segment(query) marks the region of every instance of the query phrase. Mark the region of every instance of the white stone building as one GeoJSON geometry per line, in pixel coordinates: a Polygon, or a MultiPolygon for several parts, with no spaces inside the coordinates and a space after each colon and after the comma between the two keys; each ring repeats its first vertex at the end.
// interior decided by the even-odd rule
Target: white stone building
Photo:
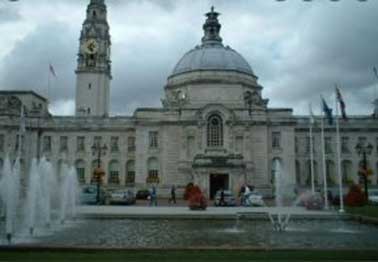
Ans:
{"type": "MultiPolygon", "coordinates": [[[[76,115],[67,117],[53,116],[48,112],[46,99],[31,91],[0,91],[0,165],[7,154],[14,158],[19,147],[18,136],[21,107],[24,106],[26,131],[22,136],[22,153],[23,179],[27,176],[31,160],[45,155],[56,167],[59,172],[62,163],[67,162],[77,167],[80,183],[91,183],[93,170],[97,163],[97,156],[92,153],[92,145],[99,144],[108,146],[105,155],[101,157],[101,165],[106,172],[104,183],[108,188],[128,187],[147,188],[152,184],[158,184],[158,193],[164,195],[173,184],[182,189],[191,182],[199,185],[211,197],[220,186],[237,192],[244,183],[253,184],[258,190],[268,195],[272,193],[273,171],[272,163],[275,158],[281,161],[286,182],[291,185],[310,186],[309,116],[294,116],[291,108],[269,108],[267,99],[263,99],[263,87],[258,84],[257,77],[246,60],[232,48],[224,45],[220,33],[221,26],[218,20],[218,13],[213,10],[206,14],[207,18],[203,27],[204,35],[200,44],[185,54],[179,61],[168,78],[161,108],[138,108],[132,116],[109,117],[109,100],[111,89],[111,72],[110,37],[105,0],[91,0],[81,34],[78,58],[76,94],[76,115]]],[[[374,148],[367,161],[375,174],[368,179],[373,184],[377,184],[378,154],[378,120],[370,116],[350,116],[349,121],[341,124],[341,170],[345,184],[352,181],[359,182],[358,171],[361,158],[354,149],[357,143],[372,144],[374,148]]],[[[335,126],[325,125],[327,173],[329,185],[337,183],[336,166],[335,126]]],[[[314,170],[316,185],[322,185],[322,162],[320,148],[320,127],[314,126],[314,170]]]]}

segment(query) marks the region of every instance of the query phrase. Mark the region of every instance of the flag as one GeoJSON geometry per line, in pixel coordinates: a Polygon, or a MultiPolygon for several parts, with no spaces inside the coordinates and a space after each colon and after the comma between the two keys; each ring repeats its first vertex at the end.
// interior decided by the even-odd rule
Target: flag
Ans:
{"type": "Polygon", "coordinates": [[[340,91],[338,87],[336,86],[335,88],[337,101],[338,101],[340,106],[342,118],[346,121],[347,119],[346,111],[345,110],[345,103],[343,99],[340,91]]]}
{"type": "Polygon", "coordinates": [[[332,109],[328,107],[328,106],[324,98],[322,97],[321,96],[323,111],[326,116],[328,120],[329,125],[332,125],[333,123],[332,109]]]}
{"type": "Polygon", "coordinates": [[[55,70],[52,64],[50,62],[49,66],[49,70],[51,74],[55,77],[57,77],[55,70]]]}
{"type": "Polygon", "coordinates": [[[313,124],[315,123],[315,119],[314,114],[312,109],[312,105],[313,104],[309,103],[309,107],[310,119],[310,123],[313,124]]]}
{"type": "Polygon", "coordinates": [[[374,65],[373,70],[375,75],[378,79],[378,72],[376,67],[374,65]]]}

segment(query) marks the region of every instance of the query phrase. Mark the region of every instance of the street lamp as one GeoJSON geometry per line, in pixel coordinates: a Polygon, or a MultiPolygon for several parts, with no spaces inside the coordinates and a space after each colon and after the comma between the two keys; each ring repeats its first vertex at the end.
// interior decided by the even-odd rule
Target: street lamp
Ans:
{"type": "Polygon", "coordinates": [[[362,156],[362,166],[363,170],[359,172],[360,174],[364,179],[365,195],[366,201],[368,201],[368,188],[367,179],[368,175],[367,164],[367,155],[370,155],[373,149],[373,146],[369,143],[366,147],[364,144],[360,143],[358,143],[355,148],[359,156],[363,155],[362,156]]]}
{"type": "Polygon", "coordinates": [[[94,171],[94,177],[97,181],[97,196],[96,198],[97,204],[100,204],[100,186],[102,178],[105,174],[104,170],[101,167],[101,156],[104,156],[106,153],[107,147],[105,144],[102,146],[101,147],[100,142],[96,142],[91,148],[92,150],[92,154],[95,156],[97,156],[97,167],[94,171]]]}

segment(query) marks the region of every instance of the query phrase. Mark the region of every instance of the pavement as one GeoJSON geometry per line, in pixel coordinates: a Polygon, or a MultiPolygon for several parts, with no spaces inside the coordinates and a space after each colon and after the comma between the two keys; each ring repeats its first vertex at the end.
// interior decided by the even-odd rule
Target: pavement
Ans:
{"type": "Polygon", "coordinates": [[[175,205],[169,205],[167,201],[158,201],[164,205],[157,206],[149,206],[147,201],[138,201],[136,205],[128,206],[117,206],[113,205],[101,206],[81,206],[78,208],[78,212],[82,217],[97,218],[159,218],[202,219],[234,219],[239,216],[251,218],[268,218],[268,214],[288,214],[292,217],[321,218],[329,218],[341,215],[338,212],[333,210],[328,211],[318,210],[307,210],[303,207],[245,207],[241,206],[231,207],[218,207],[210,206],[205,210],[199,210],[193,211],[188,208],[185,201],[180,201],[175,205]]]}

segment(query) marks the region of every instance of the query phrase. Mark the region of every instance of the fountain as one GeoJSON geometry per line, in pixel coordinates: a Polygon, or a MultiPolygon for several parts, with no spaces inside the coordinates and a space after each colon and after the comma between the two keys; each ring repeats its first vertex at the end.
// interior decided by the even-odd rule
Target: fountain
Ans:
{"type": "Polygon", "coordinates": [[[62,180],[61,196],[60,200],[61,200],[60,206],[61,210],[60,211],[60,221],[63,225],[66,219],[67,218],[75,218],[76,214],[76,207],[78,196],[78,185],[76,169],[73,167],[70,168],[65,164],[62,165],[61,175],[63,176],[62,180]]]}
{"type": "Polygon", "coordinates": [[[287,189],[287,185],[283,179],[281,162],[277,159],[274,159],[273,164],[274,175],[275,191],[275,197],[276,207],[278,211],[275,215],[277,216],[275,218],[273,213],[268,211],[268,215],[271,222],[274,230],[280,232],[285,231],[288,225],[290,219],[290,215],[289,210],[283,210],[283,195],[287,196],[283,190],[287,189]],[[287,211],[285,212],[282,211],[287,211]]]}
{"type": "MultiPolygon", "coordinates": [[[[16,214],[18,202],[19,185],[19,181],[16,180],[17,176],[14,176],[14,172],[13,172],[9,157],[7,156],[5,159],[3,168],[2,173],[2,177],[0,183],[1,197],[3,201],[5,208],[5,214],[6,236],[7,240],[9,244],[11,244],[15,229],[15,225],[14,225],[16,218],[16,214]]],[[[13,169],[17,171],[19,164],[17,164],[16,168],[13,169]]],[[[20,163],[17,160],[16,163],[20,163]]]]}

